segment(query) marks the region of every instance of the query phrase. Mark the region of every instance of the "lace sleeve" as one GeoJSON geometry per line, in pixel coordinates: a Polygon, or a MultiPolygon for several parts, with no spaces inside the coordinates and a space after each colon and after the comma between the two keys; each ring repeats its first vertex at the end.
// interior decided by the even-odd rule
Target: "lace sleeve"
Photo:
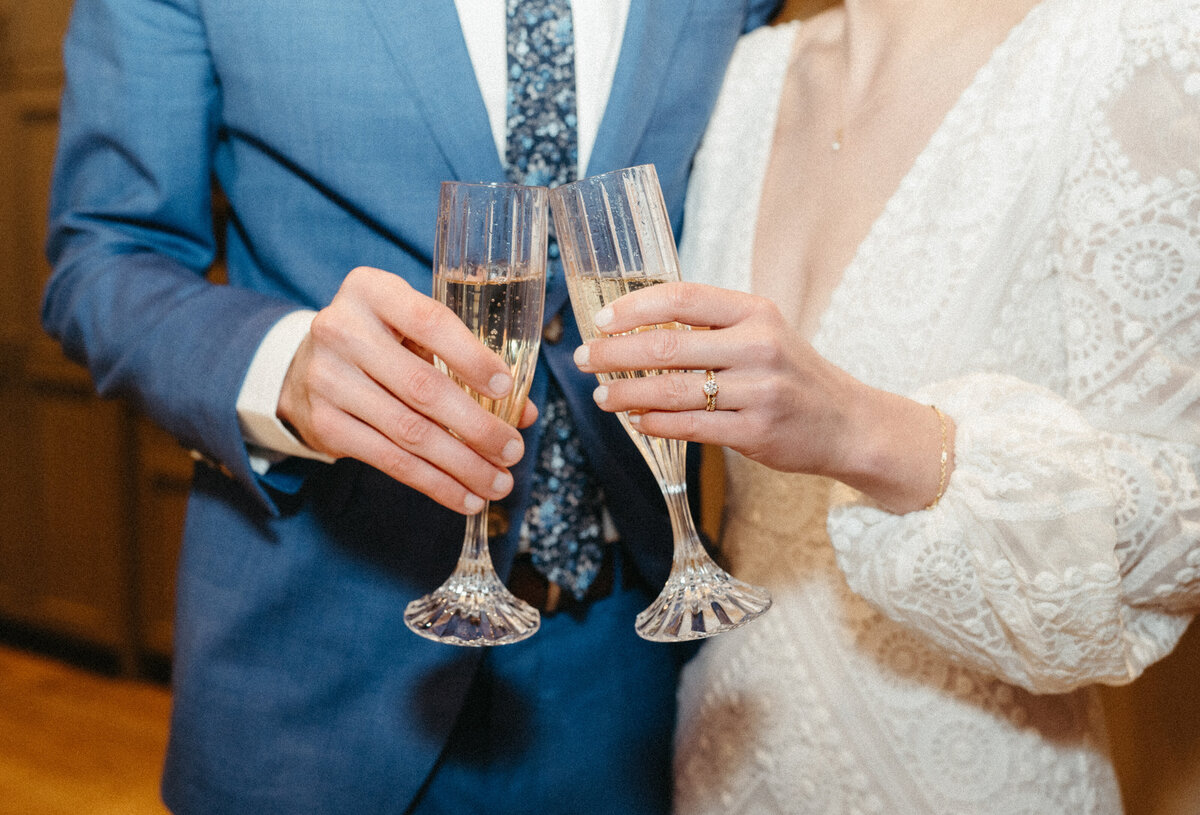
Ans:
{"type": "Polygon", "coordinates": [[[878,509],[849,489],[842,489],[829,518],[829,532],[851,586],[892,618],[922,632],[958,659],[1035,691],[1057,692],[1094,682],[1127,683],[1172,649],[1200,604],[1200,160],[1200,5],[1194,2],[1128,3],[1111,75],[1087,102],[1056,209],[1058,237],[1054,263],[1059,275],[1067,376],[1062,394],[1000,374],[980,373],[928,386],[913,397],[937,405],[957,419],[957,465],[944,498],[936,509],[897,517],[878,509]]]}

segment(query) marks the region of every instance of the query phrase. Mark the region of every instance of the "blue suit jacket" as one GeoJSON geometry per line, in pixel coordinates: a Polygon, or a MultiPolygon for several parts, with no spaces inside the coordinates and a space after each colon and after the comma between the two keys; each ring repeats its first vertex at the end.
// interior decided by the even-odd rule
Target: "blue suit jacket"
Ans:
{"type": "MultiPolygon", "coordinates": [[[[404,630],[400,614],[408,601],[438,585],[453,568],[464,520],[358,462],[306,463],[261,480],[251,471],[233,404],[250,360],[265,332],[288,310],[327,305],[348,270],[360,264],[385,268],[428,293],[436,201],[442,180],[502,180],[504,176],[452,2],[365,0],[78,0],[65,46],[67,74],[48,250],[55,272],[46,290],[43,321],[71,357],[88,364],[100,393],[130,397],[157,423],[222,468],[198,466],[186,524],[179,580],[173,747],[179,772],[223,773],[223,786],[263,785],[267,770],[229,765],[270,730],[295,748],[356,757],[343,777],[331,776],[327,798],[337,801],[336,786],[386,785],[392,800],[408,800],[426,776],[466,691],[478,653],[425,642],[404,630]],[[210,210],[213,177],[229,200],[230,222],[223,238],[229,285],[213,285],[204,276],[217,253],[210,210]],[[386,713],[371,705],[386,693],[415,695],[437,676],[438,691],[386,713]]],[[[677,232],[690,164],[737,34],[763,21],[775,3],[756,0],[633,0],[610,100],[591,158],[590,173],[654,162],[677,232]]],[[[542,401],[547,365],[564,386],[626,548],[651,586],[664,578],[671,554],[668,516],[649,472],[616,421],[594,408],[594,378],[580,374],[569,358],[580,338],[568,311],[564,341],[546,348],[532,398],[542,401]]],[[[518,486],[504,503],[517,520],[525,503],[529,456],[513,471],[518,486]]],[[[514,529],[492,542],[497,569],[506,574],[516,545],[514,529]]],[[[548,291],[547,319],[563,307],[567,295],[559,274],[548,291]]]]}

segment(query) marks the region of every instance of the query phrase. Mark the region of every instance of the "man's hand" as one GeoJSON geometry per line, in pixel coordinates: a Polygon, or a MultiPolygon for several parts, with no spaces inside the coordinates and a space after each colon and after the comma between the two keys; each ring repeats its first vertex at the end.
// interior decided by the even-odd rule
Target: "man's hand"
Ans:
{"type": "MultiPolygon", "coordinates": [[[[434,354],[476,391],[499,400],[512,389],[512,379],[504,362],[475,338],[451,310],[411,288],[401,277],[378,269],[358,267],[348,275],[330,305],[316,315],[287,372],[276,414],[293,428],[309,447],[336,457],[353,457],[373,466],[453,510],[469,514],[481,511],[484,499],[501,499],[512,489],[513,479],[507,468],[520,460],[525,448],[517,430],[486,411],[432,363],[434,354]]],[[[528,426],[536,417],[536,407],[527,402],[520,426],[528,426]]]]}

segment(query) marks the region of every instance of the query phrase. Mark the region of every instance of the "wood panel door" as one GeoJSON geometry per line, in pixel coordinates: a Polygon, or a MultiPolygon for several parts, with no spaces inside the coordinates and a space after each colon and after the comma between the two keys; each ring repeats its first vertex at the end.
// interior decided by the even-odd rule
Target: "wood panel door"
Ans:
{"type": "Polygon", "coordinates": [[[86,370],[68,360],[40,328],[39,303],[49,270],[43,251],[57,128],[58,99],[63,77],[60,52],[71,0],[1,0],[0,5],[0,410],[0,519],[0,618],[31,630],[60,636],[104,650],[126,672],[137,672],[146,655],[164,657],[170,653],[174,574],[190,460],[184,451],[137,416],[124,402],[98,399],[86,370]]]}

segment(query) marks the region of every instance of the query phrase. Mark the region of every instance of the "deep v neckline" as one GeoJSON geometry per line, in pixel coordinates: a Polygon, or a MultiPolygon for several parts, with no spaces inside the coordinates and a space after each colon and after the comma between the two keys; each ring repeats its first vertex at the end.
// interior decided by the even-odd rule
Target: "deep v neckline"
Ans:
{"type": "MultiPolygon", "coordinates": [[[[965,116],[992,76],[1005,61],[1008,55],[1030,30],[1034,29],[1045,8],[1057,0],[1039,0],[1000,40],[944,115],[876,216],[873,220],[831,289],[828,302],[817,319],[810,342],[820,352],[830,345],[829,326],[844,289],[858,281],[867,268],[862,258],[871,256],[871,249],[889,233],[888,224],[896,213],[905,211],[921,184],[925,169],[937,165],[936,156],[954,142],[948,136],[965,116]]],[[[753,262],[762,210],[762,197],[765,187],[765,175],[758,189],[758,203],[750,250],[751,266],[748,283],[749,289],[754,290],[753,262]]],[[[774,145],[767,152],[765,166],[770,166],[774,151],[774,145]]],[[[775,116],[771,120],[776,123],[781,100],[777,98],[775,116]]],[[[796,315],[784,315],[793,323],[796,315]]],[[[800,37],[799,25],[794,36],[800,37]]]]}

